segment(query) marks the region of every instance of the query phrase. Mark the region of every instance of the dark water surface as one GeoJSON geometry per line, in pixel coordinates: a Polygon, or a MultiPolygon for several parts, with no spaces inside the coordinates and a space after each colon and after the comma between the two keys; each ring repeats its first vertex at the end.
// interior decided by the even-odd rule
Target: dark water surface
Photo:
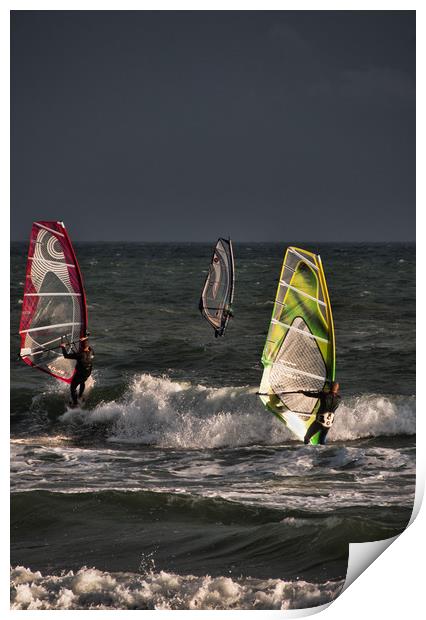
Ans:
{"type": "Polygon", "coordinates": [[[256,394],[262,371],[260,360],[286,244],[238,244],[234,244],[236,265],[235,315],[224,339],[217,339],[198,311],[198,301],[212,249],[204,244],[86,244],[75,247],[86,285],[96,367],[85,410],[66,411],[67,387],[15,359],[27,249],[26,243],[12,245],[11,321],[12,325],[11,389],[12,465],[12,527],[13,605],[18,608],[188,608],[261,609],[306,607],[324,603],[338,594],[346,574],[348,543],[388,538],[402,531],[411,516],[415,478],[415,246],[410,244],[300,246],[322,254],[334,314],[337,346],[337,372],[344,400],[325,446],[304,446],[294,441],[283,425],[264,409],[256,394]]]}

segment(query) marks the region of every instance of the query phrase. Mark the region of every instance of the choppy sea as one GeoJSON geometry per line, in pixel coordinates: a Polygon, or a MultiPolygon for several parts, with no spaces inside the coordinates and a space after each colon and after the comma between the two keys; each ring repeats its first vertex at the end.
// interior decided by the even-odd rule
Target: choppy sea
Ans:
{"type": "Polygon", "coordinates": [[[286,244],[234,244],[236,271],[234,314],[224,338],[218,340],[198,312],[198,302],[213,244],[75,244],[87,292],[90,330],[96,365],[84,410],[67,410],[67,386],[18,361],[18,330],[26,265],[27,243],[12,244],[11,327],[11,544],[11,605],[17,609],[292,609],[320,605],[339,595],[347,572],[348,543],[385,539],[402,531],[411,516],[415,481],[415,247],[411,244],[298,244],[322,255],[333,309],[337,348],[337,375],[344,398],[325,446],[305,446],[294,440],[284,426],[263,407],[256,394],[262,372],[261,357],[286,244]]]}

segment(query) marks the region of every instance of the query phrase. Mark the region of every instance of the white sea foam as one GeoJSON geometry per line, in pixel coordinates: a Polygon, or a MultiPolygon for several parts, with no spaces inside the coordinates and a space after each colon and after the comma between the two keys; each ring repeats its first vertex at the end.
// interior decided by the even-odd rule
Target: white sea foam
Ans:
{"type": "Polygon", "coordinates": [[[335,422],[330,437],[336,440],[353,440],[359,438],[373,436],[389,436],[405,434],[410,435],[415,433],[415,397],[402,397],[368,394],[357,397],[351,398],[343,402],[336,413],[335,422]]]}
{"type": "Polygon", "coordinates": [[[252,609],[292,609],[318,606],[337,598],[344,582],[327,582],[323,584],[275,579],[266,580],[243,578],[179,575],[162,571],[140,575],[132,573],[112,573],[84,567],[76,572],[70,571],[59,576],[45,575],[17,565],[11,572],[11,608],[15,610],[60,609],[252,609]]]}
{"type": "MultiPolygon", "coordinates": [[[[61,418],[63,422],[75,421],[77,416],[86,425],[108,422],[112,424],[111,441],[152,444],[162,447],[191,448],[209,448],[258,444],[279,444],[294,438],[285,427],[271,414],[265,410],[252,387],[230,387],[214,388],[183,382],[172,381],[166,377],[154,377],[148,374],[135,376],[122,399],[101,404],[92,410],[81,411],[70,411],[61,418]]],[[[336,414],[335,423],[329,434],[329,442],[355,439],[372,436],[388,436],[415,433],[415,397],[392,396],[366,394],[345,399],[336,414]]]]}
{"type": "Polygon", "coordinates": [[[122,442],[154,444],[163,447],[192,448],[212,448],[226,446],[237,446],[261,443],[265,440],[269,443],[279,443],[292,439],[284,425],[278,424],[272,416],[266,412],[255,394],[255,389],[246,387],[234,387],[212,388],[185,382],[177,382],[165,377],[161,378],[143,374],[134,378],[122,400],[104,403],[89,411],[83,416],[78,412],[71,411],[61,418],[64,422],[72,421],[79,415],[84,423],[89,425],[105,422],[114,424],[109,440],[122,442]]]}

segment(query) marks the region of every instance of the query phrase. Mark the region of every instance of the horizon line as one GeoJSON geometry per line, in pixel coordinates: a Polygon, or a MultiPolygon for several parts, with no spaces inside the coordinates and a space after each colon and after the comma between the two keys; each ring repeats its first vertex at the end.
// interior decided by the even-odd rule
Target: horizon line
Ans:
{"type": "MultiPolygon", "coordinates": [[[[235,240],[230,237],[233,243],[262,244],[292,244],[297,243],[316,244],[321,243],[328,244],[353,244],[370,243],[375,244],[398,243],[416,243],[416,239],[384,240],[295,240],[264,240],[260,241],[256,240],[235,240]]],[[[212,243],[219,237],[207,240],[130,240],[120,239],[116,240],[112,239],[100,240],[84,240],[72,239],[76,243],[117,243],[140,244],[207,244],[212,243]]],[[[10,243],[27,243],[29,239],[11,239],[10,243]]]]}

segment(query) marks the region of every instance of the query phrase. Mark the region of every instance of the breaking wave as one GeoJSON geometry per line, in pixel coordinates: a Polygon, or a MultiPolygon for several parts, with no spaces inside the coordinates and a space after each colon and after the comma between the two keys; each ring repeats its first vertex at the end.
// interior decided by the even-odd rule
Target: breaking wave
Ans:
{"type": "MultiPolygon", "coordinates": [[[[253,387],[229,387],[215,388],[184,382],[173,381],[166,377],[155,377],[149,374],[143,374],[134,377],[121,398],[107,402],[101,402],[92,409],[67,411],[60,419],[61,423],[87,427],[101,425],[108,425],[107,437],[109,441],[147,444],[168,447],[192,449],[261,444],[277,444],[295,439],[287,429],[265,410],[256,395],[253,387]]],[[[329,435],[329,442],[354,440],[368,437],[406,435],[415,434],[415,397],[365,394],[344,400],[336,415],[336,420],[329,435]]]]}
{"type": "Polygon", "coordinates": [[[292,609],[313,607],[327,603],[337,597],[343,586],[343,581],[320,584],[301,581],[285,581],[278,579],[237,579],[223,576],[219,577],[183,575],[161,571],[143,574],[127,573],[113,573],[85,567],[75,572],[71,571],[57,575],[46,575],[22,566],[17,566],[11,570],[11,608],[15,610],[28,610],[61,609],[65,610],[90,609],[97,610],[110,609],[157,610],[180,609],[208,609],[215,610],[238,609],[292,609]]]}

